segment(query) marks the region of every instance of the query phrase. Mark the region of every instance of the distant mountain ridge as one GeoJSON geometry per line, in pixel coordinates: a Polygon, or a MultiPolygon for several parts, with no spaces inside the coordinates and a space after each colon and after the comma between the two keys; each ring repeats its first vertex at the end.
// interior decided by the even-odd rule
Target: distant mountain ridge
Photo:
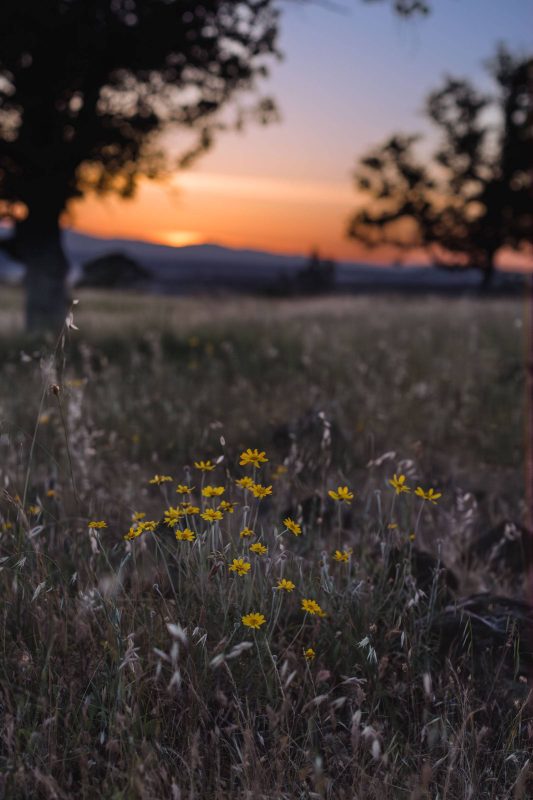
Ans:
{"type": "MultiPolygon", "coordinates": [[[[81,275],[84,262],[112,253],[120,253],[129,256],[150,272],[151,278],[146,287],[148,291],[176,293],[205,288],[222,288],[248,290],[267,290],[276,285],[288,284],[308,263],[310,257],[278,254],[250,249],[235,249],[216,244],[204,244],[176,247],[139,240],[98,238],[67,229],[64,233],[64,244],[71,266],[71,279],[74,283],[81,275]]],[[[481,277],[478,271],[450,271],[436,268],[416,266],[375,266],[358,262],[338,261],[335,270],[335,289],[342,291],[384,291],[388,290],[456,292],[474,290],[479,286],[481,277]]],[[[20,282],[23,274],[23,268],[6,257],[0,250],[0,279],[15,283],[20,282]]],[[[503,291],[517,289],[523,284],[523,274],[498,271],[495,277],[495,288],[503,291]]],[[[7,231],[0,231],[0,236],[8,236],[7,231]]]]}

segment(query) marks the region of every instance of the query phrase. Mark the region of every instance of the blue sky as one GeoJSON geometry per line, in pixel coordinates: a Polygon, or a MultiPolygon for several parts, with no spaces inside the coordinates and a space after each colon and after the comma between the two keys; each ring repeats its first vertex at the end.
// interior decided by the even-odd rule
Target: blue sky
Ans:
{"type": "Polygon", "coordinates": [[[251,128],[242,136],[229,136],[219,142],[216,151],[205,159],[202,168],[221,168],[239,155],[234,168],[241,173],[278,174],[277,165],[283,161],[283,174],[328,180],[345,175],[358,155],[394,130],[428,130],[422,114],[424,98],[441,80],[445,73],[466,76],[481,83],[489,82],[481,64],[493,53],[497,43],[502,40],[513,49],[533,51],[533,2],[529,0],[434,0],[434,11],[429,17],[403,20],[393,14],[388,3],[364,3],[359,0],[337,0],[345,9],[345,13],[335,13],[316,5],[305,7],[287,2],[283,3],[282,48],[286,55],[283,63],[275,67],[265,88],[276,98],[283,117],[282,124],[262,130],[251,128]],[[291,151],[291,159],[279,157],[291,151]]]}

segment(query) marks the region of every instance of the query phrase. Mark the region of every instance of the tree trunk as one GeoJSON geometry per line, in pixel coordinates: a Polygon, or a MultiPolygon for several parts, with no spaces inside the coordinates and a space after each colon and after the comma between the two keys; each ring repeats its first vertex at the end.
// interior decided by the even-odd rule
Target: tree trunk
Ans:
{"type": "Polygon", "coordinates": [[[26,291],[26,326],[29,331],[53,330],[59,332],[68,310],[68,295],[66,282],[69,266],[63,249],[59,224],[60,210],[40,204],[36,206],[28,202],[29,212],[28,218],[16,224],[16,256],[26,267],[25,285],[26,291]]]}
{"type": "Polygon", "coordinates": [[[483,272],[481,286],[481,291],[487,291],[491,289],[493,282],[495,267],[494,263],[496,251],[491,251],[486,254],[486,258],[483,267],[483,272]]]}

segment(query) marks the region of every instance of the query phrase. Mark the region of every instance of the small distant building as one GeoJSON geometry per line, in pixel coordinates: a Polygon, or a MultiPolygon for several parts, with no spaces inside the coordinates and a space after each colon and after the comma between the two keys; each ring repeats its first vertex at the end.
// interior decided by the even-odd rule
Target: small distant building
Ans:
{"type": "Polygon", "coordinates": [[[80,287],[105,288],[117,289],[132,288],[145,288],[152,277],[151,272],[130,257],[120,252],[115,252],[86,261],[82,267],[82,276],[76,285],[80,287]]]}

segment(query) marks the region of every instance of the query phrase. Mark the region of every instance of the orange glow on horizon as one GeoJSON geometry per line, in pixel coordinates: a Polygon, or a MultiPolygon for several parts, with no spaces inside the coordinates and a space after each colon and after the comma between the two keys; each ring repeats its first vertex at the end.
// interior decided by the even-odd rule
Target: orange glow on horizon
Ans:
{"type": "Polygon", "coordinates": [[[174,247],[181,247],[202,244],[206,241],[203,235],[195,231],[176,230],[174,231],[166,231],[154,232],[154,235],[149,239],[155,243],[162,244],[174,247]]]}
{"type": "Polygon", "coordinates": [[[178,247],[209,242],[232,247],[306,256],[312,249],[318,249],[323,256],[341,260],[390,261],[390,255],[379,248],[369,253],[356,243],[345,239],[344,231],[357,199],[349,179],[343,182],[314,181],[191,172],[179,174],[165,182],[140,181],[136,197],[126,200],[114,196],[100,197],[89,195],[71,203],[67,217],[69,225],[84,233],[101,237],[136,239],[178,247]]]}
{"type": "MultiPolygon", "coordinates": [[[[207,243],[242,249],[251,249],[290,255],[305,255],[316,249],[324,257],[340,260],[378,264],[389,264],[397,262],[426,264],[431,261],[425,252],[417,251],[400,254],[390,246],[379,246],[370,250],[344,236],[347,224],[360,200],[348,177],[346,182],[314,181],[214,174],[191,171],[179,174],[165,182],[140,181],[136,196],[128,201],[112,196],[101,198],[89,196],[73,202],[69,209],[68,224],[81,232],[105,238],[123,238],[140,240],[176,247],[207,243]]],[[[522,270],[533,270],[533,258],[506,250],[498,259],[499,265],[522,270]]]]}

